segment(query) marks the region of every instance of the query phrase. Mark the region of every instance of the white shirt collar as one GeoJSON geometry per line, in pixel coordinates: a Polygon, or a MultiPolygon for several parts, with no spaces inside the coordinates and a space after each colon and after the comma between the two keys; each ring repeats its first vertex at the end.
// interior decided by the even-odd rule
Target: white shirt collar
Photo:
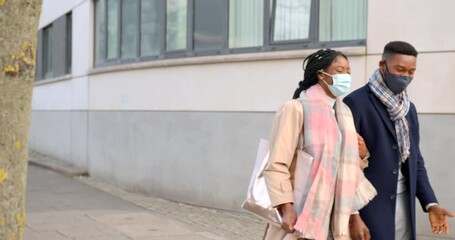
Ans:
{"type": "Polygon", "coordinates": [[[336,99],[330,98],[332,97],[327,96],[328,102],[332,107],[333,108],[336,102],[336,99]]]}

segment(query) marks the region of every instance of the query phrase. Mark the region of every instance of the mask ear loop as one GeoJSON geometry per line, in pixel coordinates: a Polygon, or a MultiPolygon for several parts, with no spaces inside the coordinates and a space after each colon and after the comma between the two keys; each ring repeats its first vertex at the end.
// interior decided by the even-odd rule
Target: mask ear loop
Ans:
{"type": "Polygon", "coordinates": [[[322,69],[321,69],[319,70],[318,71],[318,72],[330,77],[331,77],[333,76],[327,73],[322,69]]]}
{"type": "MultiPolygon", "coordinates": [[[[326,73],[323,69],[319,69],[321,70],[318,70],[318,72],[328,76],[333,78],[330,74],[326,73]]],[[[332,86],[330,85],[322,78],[319,79],[322,80],[326,85],[327,86],[332,86]]],[[[333,83],[332,84],[333,86],[333,83]]]]}
{"type": "MultiPolygon", "coordinates": [[[[324,70],[322,69],[321,69],[317,71],[317,73],[321,73],[324,74],[324,70]]],[[[325,80],[321,77],[318,77],[320,81],[321,80],[324,81],[325,84],[325,80]]]]}

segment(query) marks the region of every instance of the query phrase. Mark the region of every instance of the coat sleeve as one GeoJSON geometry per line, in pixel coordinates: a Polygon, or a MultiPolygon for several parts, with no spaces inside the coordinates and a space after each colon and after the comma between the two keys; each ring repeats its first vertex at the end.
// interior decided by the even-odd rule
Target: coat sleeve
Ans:
{"type": "Polygon", "coordinates": [[[294,100],[286,102],[282,107],[280,107],[277,111],[273,121],[272,130],[270,141],[270,152],[269,163],[264,171],[264,175],[272,205],[277,206],[286,203],[293,203],[293,190],[290,178],[292,177],[289,169],[295,156],[300,133],[303,125],[303,109],[301,103],[294,100]]]}
{"type": "Polygon", "coordinates": [[[416,135],[417,141],[416,141],[418,145],[416,146],[417,152],[417,174],[416,178],[417,182],[416,187],[416,196],[419,200],[423,211],[427,212],[426,207],[429,203],[438,203],[436,197],[429,181],[423,157],[420,151],[420,145],[419,124],[415,108],[412,104],[411,110],[415,116],[416,127],[413,130],[416,135]]]}

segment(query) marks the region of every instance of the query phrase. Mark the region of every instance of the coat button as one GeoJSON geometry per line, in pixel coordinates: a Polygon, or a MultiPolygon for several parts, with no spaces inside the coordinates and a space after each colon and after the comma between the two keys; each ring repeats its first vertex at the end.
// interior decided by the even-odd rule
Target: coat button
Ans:
{"type": "Polygon", "coordinates": [[[398,170],[397,169],[393,169],[392,172],[395,176],[398,172],[398,170]]]}
{"type": "Polygon", "coordinates": [[[396,197],[396,195],[392,194],[394,195],[392,195],[388,198],[390,198],[390,200],[394,200],[396,197]]]}
{"type": "Polygon", "coordinates": [[[398,145],[393,145],[392,148],[393,149],[395,150],[398,149],[398,145]]]}

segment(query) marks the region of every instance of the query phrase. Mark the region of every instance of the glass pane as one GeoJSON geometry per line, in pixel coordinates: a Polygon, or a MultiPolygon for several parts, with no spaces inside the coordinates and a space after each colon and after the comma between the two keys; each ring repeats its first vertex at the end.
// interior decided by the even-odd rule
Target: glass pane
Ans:
{"type": "Polygon", "coordinates": [[[138,11],[138,0],[123,0],[122,3],[123,4],[122,9],[122,39],[121,41],[122,45],[121,50],[121,55],[123,59],[128,58],[134,58],[137,56],[138,36],[138,16],[139,18],[138,11]]]}
{"type": "Polygon", "coordinates": [[[66,41],[67,39],[66,48],[66,73],[71,73],[72,63],[72,15],[70,12],[67,16],[67,24],[66,28],[67,34],[66,41]]]}
{"type": "Polygon", "coordinates": [[[262,46],[263,44],[264,0],[229,0],[229,48],[236,48],[247,47],[262,46]]]}
{"type": "Polygon", "coordinates": [[[108,20],[108,25],[107,29],[108,33],[107,38],[108,36],[107,43],[108,47],[107,52],[107,58],[110,59],[117,58],[118,56],[118,35],[119,25],[118,27],[119,0],[107,0],[108,12],[108,16],[107,22],[108,20]]]}
{"type": "Polygon", "coordinates": [[[187,0],[167,0],[166,13],[167,14],[166,19],[166,50],[182,50],[186,49],[187,41],[187,0]]]}
{"type": "Polygon", "coordinates": [[[141,56],[149,56],[158,55],[160,46],[159,45],[159,38],[160,40],[159,31],[159,0],[142,0],[141,7],[141,56]]]}
{"type": "Polygon", "coordinates": [[[367,19],[367,0],[344,0],[342,1],[320,0],[319,29],[319,41],[332,41],[349,40],[366,39],[367,19]]]}
{"type": "Polygon", "coordinates": [[[193,37],[195,50],[217,50],[223,48],[223,40],[224,18],[226,10],[223,6],[224,0],[195,0],[194,15],[194,32],[193,37]]]}
{"type": "Polygon", "coordinates": [[[43,31],[43,59],[44,67],[43,65],[44,72],[44,76],[45,78],[49,78],[53,77],[53,63],[52,42],[52,26],[48,26],[50,27],[46,27],[43,31]]]}
{"type": "Polygon", "coordinates": [[[311,4],[311,0],[275,0],[275,11],[274,26],[273,41],[282,41],[295,40],[308,39],[309,34],[310,16],[311,4]]]}
{"type": "Polygon", "coordinates": [[[99,0],[95,1],[95,64],[99,63],[104,61],[106,55],[105,48],[106,33],[105,24],[105,0],[99,0]]]}

